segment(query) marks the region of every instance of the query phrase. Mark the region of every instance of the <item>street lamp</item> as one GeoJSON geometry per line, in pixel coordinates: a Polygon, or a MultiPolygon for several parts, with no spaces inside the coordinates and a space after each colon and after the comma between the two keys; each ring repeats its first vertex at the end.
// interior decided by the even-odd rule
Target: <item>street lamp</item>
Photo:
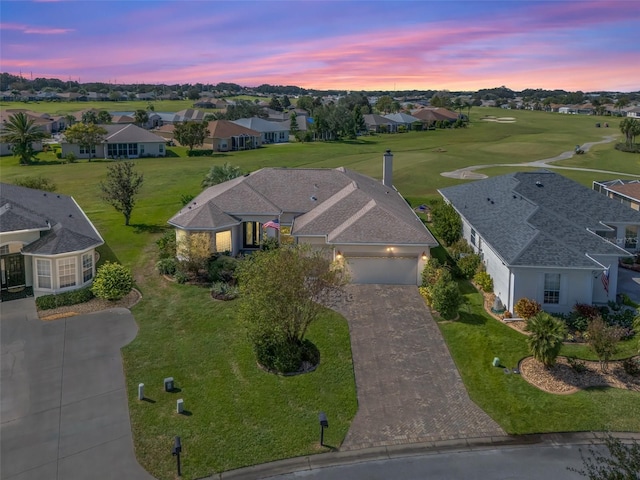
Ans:
{"type": "Polygon", "coordinates": [[[319,415],[319,421],[321,429],[320,432],[320,446],[324,446],[324,429],[329,427],[328,426],[328,420],[326,415],[324,412],[320,412],[319,415]]]}

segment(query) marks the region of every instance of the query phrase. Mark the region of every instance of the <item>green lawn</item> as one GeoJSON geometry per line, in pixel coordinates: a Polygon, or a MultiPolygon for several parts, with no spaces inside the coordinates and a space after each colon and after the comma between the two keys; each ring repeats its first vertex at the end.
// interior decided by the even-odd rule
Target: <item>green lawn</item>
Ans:
{"type": "MultiPolygon", "coordinates": [[[[602,430],[621,431],[640,431],[640,414],[632,412],[631,407],[640,401],[638,393],[614,388],[601,388],[582,391],[569,395],[557,395],[546,393],[531,385],[518,375],[505,375],[501,369],[492,366],[493,357],[499,357],[502,364],[508,367],[515,367],[522,358],[530,355],[526,345],[525,336],[487,315],[482,308],[482,297],[468,283],[462,285],[467,303],[460,313],[460,321],[438,323],[471,398],[509,433],[516,434],[551,432],[602,430]]],[[[617,359],[631,355],[638,339],[624,343],[617,359]]],[[[561,355],[585,353],[585,347],[564,346],[561,355]]]]}
{"type": "MultiPolygon", "coordinates": [[[[169,451],[173,434],[183,436],[186,479],[238,466],[317,451],[317,411],[326,410],[331,424],[326,443],[339,446],[356,411],[355,390],[346,322],[336,314],[328,314],[311,329],[310,336],[320,349],[323,360],[319,370],[311,374],[292,378],[273,377],[257,369],[234,314],[234,303],[217,303],[209,298],[207,290],[165,283],[154,271],[156,252],[154,242],[170,217],[181,207],[180,195],[199,193],[201,180],[212,165],[229,162],[249,171],[268,166],[317,168],[344,166],[381,179],[383,151],[390,148],[394,154],[394,185],[415,204],[437,196],[436,189],[463,181],[442,177],[439,173],[468,166],[514,163],[552,157],[579,144],[600,139],[602,135],[618,133],[618,119],[608,119],[611,129],[595,129],[595,117],[473,108],[470,128],[360,137],[357,141],[271,145],[257,150],[202,157],[185,157],[183,149],[175,149],[176,157],[136,160],[136,165],[146,179],[128,228],[122,216],[100,200],[98,183],[105,178],[107,161],[58,164],[51,154],[41,154],[42,163],[22,168],[15,157],[0,157],[1,181],[12,183],[17,177],[43,175],[57,184],[59,192],[73,195],[107,241],[101,251],[102,259],[117,260],[130,267],[145,298],[132,310],[140,327],[138,337],[124,351],[137,456],[143,465],[161,478],[171,478],[174,466],[169,451]],[[182,391],[172,396],[161,391],[162,378],[173,375],[182,391]],[[501,124],[480,121],[483,115],[514,116],[517,123],[501,124]],[[134,396],[139,382],[147,384],[147,395],[156,402],[138,403],[134,396]],[[174,416],[175,398],[183,398],[191,416],[174,416]]],[[[519,379],[488,367],[496,354],[512,365],[527,354],[523,339],[510,329],[475,312],[463,313],[461,322],[440,325],[473,398],[510,433],[562,430],[621,429],[640,431],[640,415],[628,416],[629,405],[637,402],[637,394],[610,389],[585,392],[560,397],[543,393],[519,379]]],[[[567,162],[640,174],[637,155],[619,153],[609,143],[567,162]]],[[[562,171],[585,185],[611,176],[562,171]]],[[[517,169],[512,167],[493,167],[482,171],[492,176],[517,169]]]]}
{"type": "Polygon", "coordinates": [[[136,451],[141,464],[157,478],[173,478],[175,460],[168,454],[174,435],[181,435],[184,451],[183,478],[200,478],[221,471],[278,459],[329,451],[319,447],[317,412],[325,411],[331,423],[324,440],[327,445],[340,446],[357,409],[348,326],[340,315],[329,311],[311,327],[308,336],[321,351],[321,363],[314,373],[289,377],[272,375],[258,368],[235,311],[235,302],[219,302],[211,299],[207,289],[173,284],[158,276],[148,279],[145,288],[145,300],[132,310],[141,327],[137,340],[123,349],[136,451]],[[163,378],[173,376],[180,393],[163,392],[163,378]],[[145,395],[151,400],[140,402],[135,398],[139,381],[145,383],[145,395]],[[183,416],[175,413],[177,398],[182,398],[189,415],[183,416]]]}

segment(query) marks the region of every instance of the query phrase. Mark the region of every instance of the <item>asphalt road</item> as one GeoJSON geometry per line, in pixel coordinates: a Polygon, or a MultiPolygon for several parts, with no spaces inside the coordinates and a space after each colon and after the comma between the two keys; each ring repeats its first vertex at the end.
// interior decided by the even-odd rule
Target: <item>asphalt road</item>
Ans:
{"type": "MultiPolygon", "coordinates": [[[[579,446],[532,446],[509,447],[439,453],[435,452],[421,455],[358,463],[307,470],[269,478],[276,480],[295,480],[299,479],[316,480],[462,480],[577,480],[585,478],[577,473],[567,470],[567,467],[582,468],[579,446]]],[[[588,454],[587,447],[582,446],[583,452],[588,454]]]]}

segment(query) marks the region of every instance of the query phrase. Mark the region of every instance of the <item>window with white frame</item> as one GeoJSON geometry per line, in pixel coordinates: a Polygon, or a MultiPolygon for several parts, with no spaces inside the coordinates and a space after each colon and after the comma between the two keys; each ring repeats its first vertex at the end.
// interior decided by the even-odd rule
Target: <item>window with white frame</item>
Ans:
{"type": "Polygon", "coordinates": [[[80,146],[79,149],[79,153],[82,154],[90,154],[88,153],[95,154],[96,152],[96,147],[94,146],[88,147],[90,146],[80,146]]]}
{"type": "Polygon", "coordinates": [[[59,287],[64,288],[74,286],[76,285],[76,258],[72,257],[58,260],[58,267],[59,287]]]}
{"type": "Polygon", "coordinates": [[[38,288],[45,289],[52,289],[51,268],[51,261],[44,259],[36,259],[36,266],[37,282],[38,288]]]}
{"type": "Polygon", "coordinates": [[[560,273],[545,273],[544,280],[544,287],[543,304],[559,304],[560,300],[560,273]]]}
{"type": "Polygon", "coordinates": [[[473,229],[471,229],[470,236],[470,241],[471,245],[476,245],[476,231],[473,229]]]}
{"type": "Polygon", "coordinates": [[[230,229],[225,231],[217,232],[215,234],[215,246],[216,252],[231,252],[232,250],[231,237],[231,233],[230,229]]]}
{"type": "Polygon", "coordinates": [[[93,277],[93,264],[94,258],[93,253],[87,253],[82,256],[82,267],[83,283],[90,281],[93,277]]]}

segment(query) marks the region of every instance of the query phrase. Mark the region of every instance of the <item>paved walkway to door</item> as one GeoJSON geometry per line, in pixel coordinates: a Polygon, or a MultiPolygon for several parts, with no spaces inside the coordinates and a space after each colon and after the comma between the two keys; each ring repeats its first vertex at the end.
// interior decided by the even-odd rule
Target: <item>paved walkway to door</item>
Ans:
{"type": "Polygon", "coordinates": [[[348,319],[350,331],[359,408],[341,449],[349,450],[388,445],[481,437],[504,436],[505,432],[469,398],[456,367],[434,320],[415,286],[363,285],[348,285],[346,300],[335,308],[348,319]]]}

